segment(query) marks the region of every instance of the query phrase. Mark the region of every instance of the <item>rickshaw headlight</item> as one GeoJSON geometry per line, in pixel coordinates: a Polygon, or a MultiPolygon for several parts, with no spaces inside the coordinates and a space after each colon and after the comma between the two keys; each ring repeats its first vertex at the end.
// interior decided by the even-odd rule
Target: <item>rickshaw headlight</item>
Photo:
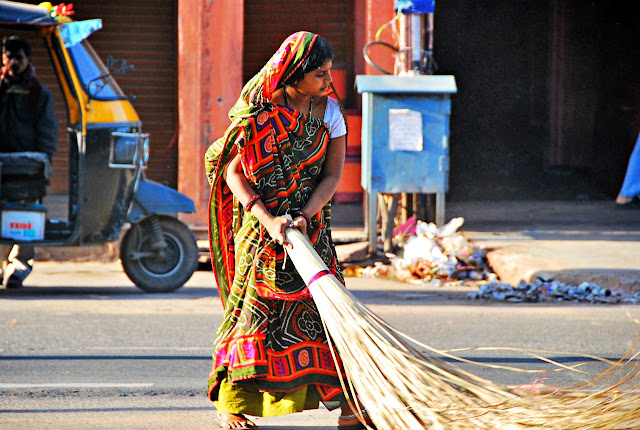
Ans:
{"type": "Polygon", "coordinates": [[[127,133],[112,133],[112,140],[109,164],[112,167],[128,167],[135,166],[135,161],[137,153],[137,140],[135,134],[127,133]]]}
{"type": "Polygon", "coordinates": [[[149,134],[117,132],[112,132],[111,137],[111,143],[109,161],[109,166],[113,168],[135,168],[146,165],[149,155],[148,142],[149,134]]]}
{"type": "Polygon", "coordinates": [[[150,154],[149,143],[149,139],[148,135],[147,135],[143,137],[142,144],[142,150],[141,165],[145,167],[148,163],[149,158],[150,154]]]}

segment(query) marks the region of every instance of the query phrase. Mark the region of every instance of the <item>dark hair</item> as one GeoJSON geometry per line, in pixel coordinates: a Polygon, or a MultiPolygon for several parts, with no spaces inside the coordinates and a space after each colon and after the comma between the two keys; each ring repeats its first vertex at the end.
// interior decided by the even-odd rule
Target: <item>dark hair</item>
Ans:
{"type": "Polygon", "coordinates": [[[305,74],[317,69],[322,66],[325,62],[334,58],[334,51],[326,40],[318,35],[307,56],[300,66],[296,70],[284,83],[284,85],[290,85],[298,81],[303,78],[305,74]]]}
{"type": "Polygon", "coordinates": [[[12,36],[4,38],[2,51],[4,53],[8,51],[15,53],[22,49],[27,57],[31,57],[31,47],[29,43],[24,39],[17,36],[12,36]]]}

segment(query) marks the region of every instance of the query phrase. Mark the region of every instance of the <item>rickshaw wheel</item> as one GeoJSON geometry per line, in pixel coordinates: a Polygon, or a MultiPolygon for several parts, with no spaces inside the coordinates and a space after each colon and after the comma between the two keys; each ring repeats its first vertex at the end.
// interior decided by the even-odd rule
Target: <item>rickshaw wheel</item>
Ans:
{"type": "Polygon", "coordinates": [[[166,216],[159,216],[160,224],[166,245],[162,253],[154,249],[152,236],[148,233],[150,220],[146,219],[133,225],[125,234],[121,242],[120,255],[123,268],[128,277],[141,289],[150,293],[165,293],[175,291],[184,285],[191,277],[197,268],[199,253],[195,237],[188,227],[177,219],[166,216]],[[136,254],[143,254],[143,257],[136,257],[136,254]]]}

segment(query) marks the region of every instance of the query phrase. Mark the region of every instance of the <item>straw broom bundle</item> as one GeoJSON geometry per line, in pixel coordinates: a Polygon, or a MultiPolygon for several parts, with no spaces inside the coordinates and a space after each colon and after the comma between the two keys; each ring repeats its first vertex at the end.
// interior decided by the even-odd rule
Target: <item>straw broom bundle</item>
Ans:
{"type": "Polygon", "coordinates": [[[533,394],[503,387],[469,373],[439,358],[443,353],[412,339],[391,327],[370,311],[333,276],[305,236],[296,229],[288,228],[285,233],[286,238],[294,247],[288,253],[296,268],[309,288],[331,342],[336,348],[348,379],[342,383],[347,395],[365,407],[373,422],[379,430],[432,429],[452,430],[487,429],[522,429],[535,427],[549,429],[640,429],[640,397],[631,385],[637,378],[640,370],[635,362],[638,354],[623,357],[627,362],[613,363],[609,369],[591,383],[577,387],[580,391],[570,389],[533,394]],[[602,389],[593,388],[607,376],[609,386],[602,389]]]}

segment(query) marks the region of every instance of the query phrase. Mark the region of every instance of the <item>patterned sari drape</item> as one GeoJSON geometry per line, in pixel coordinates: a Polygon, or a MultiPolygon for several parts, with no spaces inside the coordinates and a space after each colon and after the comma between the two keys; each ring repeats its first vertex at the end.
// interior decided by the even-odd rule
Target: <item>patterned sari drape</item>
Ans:
{"type": "MultiPolygon", "coordinates": [[[[210,236],[212,263],[225,313],[215,341],[214,362],[209,381],[209,396],[215,401],[221,380],[232,382],[252,380],[261,391],[290,392],[306,386],[312,386],[319,399],[328,401],[342,396],[338,375],[317,310],[306,286],[285,254],[283,248],[272,240],[255,217],[243,210],[224,181],[223,173],[233,158],[239,155],[245,176],[272,216],[283,215],[303,208],[321,180],[329,139],[327,125],[320,119],[307,116],[291,108],[272,104],[270,100],[273,93],[304,59],[316,38],[312,33],[300,32],[289,37],[265,67],[245,87],[240,98],[229,114],[233,122],[224,136],[211,145],[205,156],[207,175],[212,186],[210,204],[210,236]]],[[[314,248],[338,278],[342,280],[330,234],[330,210],[328,205],[323,211],[312,215],[307,231],[314,248]]]]}

